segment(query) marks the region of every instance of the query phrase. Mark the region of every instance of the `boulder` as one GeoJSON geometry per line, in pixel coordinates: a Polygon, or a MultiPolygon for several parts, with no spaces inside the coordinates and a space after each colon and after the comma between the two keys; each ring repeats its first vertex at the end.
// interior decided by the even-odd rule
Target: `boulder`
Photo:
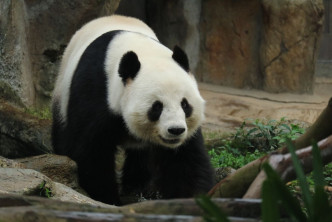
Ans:
{"type": "Polygon", "coordinates": [[[40,119],[26,112],[26,110],[12,105],[5,101],[0,99],[0,155],[9,158],[17,158],[48,153],[52,153],[53,151],[51,143],[51,121],[47,119],[40,119]]]}
{"type": "Polygon", "coordinates": [[[44,154],[46,155],[41,155],[19,159],[15,159],[15,162],[25,167],[23,168],[31,169],[35,170],[49,177],[52,181],[60,183],[65,185],[81,193],[85,194],[84,190],[79,186],[78,182],[77,167],[76,163],[67,156],[63,156],[51,154],[44,154]]]}
{"type": "MultiPolygon", "coordinates": [[[[62,179],[67,175],[65,174],[61,175],[60,171],[50,169],[60,168],[59,163],[63,160],[67,159],[67,162],[72,162],[65,157],[55,156],[42,156],[40,157],[35,157],[29,162],[29,158],[21,159],[21,163],[1,157],[0,162],[1,166],[0,171],[0,194],[12,194],[32,196],[40,196],[63,201],[89,204],[97,206],[106,206],[106,204],[101,203],[90,198],[85,195],[80,193],[65,185],[54,181],[40,172],[32,169],[26,169],[32,167],[38,168],[50,175],[54,172],[56,174],[51,176],[59,181],[64,181],[66,182],[71,179],[77,182],[77,176],[73,173],[70,178],[62,179]],[[50,160],[54,163],[47,163],[44,167],[42,161],[38,164],[36,159],[50,160]],[[59,159],[60,161],[54,161],[59,159]]],[[[67,165],[61,166],[63,167],[69,166],[67,165]]],[[[76,189],[78,186],[76,182],[76,189]]],[[[76,165],[72,163],[71,165],[76,165]]]]}
{"type": "Polygon", "coordinates": [[[0,84],[1,88],[0,93],[12,101],[29,106],[35,105],[44,106],[48,104],[53,87],[61,56],[65,47],[73,33],[85,23],[94,18],[104,15],[108,15],[114,12],[120,0],[100,0],[102,1],[88,0],[56,1],[33,0],[23,1],[1,0],[0,15],[0,84]]]}
{"type": "Polygon", "coordinates": [[[264,82],[263,84],[264,90],[271,92],[284,92],[311,93],[313,88],[315,65],[318,53],[317,51],[318,41],[322,31],[324,8],[322,0],[262,0],[263,18],[263,24],[262,41],[260,49],[261,69],[264,75],[264,82]]]}

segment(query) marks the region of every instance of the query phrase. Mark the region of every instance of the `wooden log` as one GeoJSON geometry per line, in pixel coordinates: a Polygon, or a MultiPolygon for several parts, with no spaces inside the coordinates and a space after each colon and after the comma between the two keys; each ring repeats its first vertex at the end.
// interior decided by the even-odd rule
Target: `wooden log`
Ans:
{"type": "MultiPolygon", "coordinates": [[[[286,182],[296,179],[296,176],[292,161],[291,155],[289,153],[285,154],[275,154],[270,156],[268,161],[271,166],[280,174],[282,180],[286,182]]],[[[303,169],[305,173],[312,172],[313,168],[312,146],[295,151],[299,159],[303,169]]],[[[261,191],[262,185],[266,177],[264,171],[261,171],[257,176],[248,189],[246,193],[242,198],[261,198],[261,191]]],[[[318,143],[318,147],[319,147],[323,163],[326,164],[332,162],[332,135],[327,138],[323,140],[318,143]]]]}
{"type": "MultiPolygon", "coordinates": [[[[190,222],[203,221],[203,212],[193,199],[185,199],[163,200],[150,201],[119,207],[112,206],[106,207],[98,207],[90,205],[65,202],[39,197],[0,194],[0,214],[1,222],[22,221],[26,222],[39,221],[53,222],[56,221],[142,221],[176,221],[190,222]]],[[[261,214],[260,206],[262,201],[258,200],[232,199],[214,199],[213,201],[225,212],[229,215],[230,220],[234,222],[256,222],[261,214]]]]}

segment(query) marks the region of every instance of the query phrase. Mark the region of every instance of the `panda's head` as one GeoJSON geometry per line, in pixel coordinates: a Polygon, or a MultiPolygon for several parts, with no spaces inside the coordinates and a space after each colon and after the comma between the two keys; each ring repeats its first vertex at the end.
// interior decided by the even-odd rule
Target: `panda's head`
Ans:
{"type": "Polygon", "coordinates": [[[121,103],[121,111],[127,127],[131,134],[140,139],[149,142],[171,148],[175,148],[179,146],[192,136],[201,124],[204,118],[204,101],[200,95],[198,89],[197,84],[193,76],[189,71],[189,65],[187,55],[177,46],[167,55],[159,57],[140,58],[135,52],[131,51],[124,54],[119,65],[119,74],[124,85],[124,94],[121,103]]]}

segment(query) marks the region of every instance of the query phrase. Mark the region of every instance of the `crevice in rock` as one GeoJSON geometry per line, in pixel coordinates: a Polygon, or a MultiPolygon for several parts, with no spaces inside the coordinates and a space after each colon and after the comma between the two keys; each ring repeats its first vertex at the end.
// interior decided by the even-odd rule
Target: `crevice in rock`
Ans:
{"type": "Polygon", "coordinates": [[[55,63],[56,62],[60,59],[66,47],[66,45],[60,45],[59,49],[48,49],[44,50],[43,54],[51,63],[55,63]]]}

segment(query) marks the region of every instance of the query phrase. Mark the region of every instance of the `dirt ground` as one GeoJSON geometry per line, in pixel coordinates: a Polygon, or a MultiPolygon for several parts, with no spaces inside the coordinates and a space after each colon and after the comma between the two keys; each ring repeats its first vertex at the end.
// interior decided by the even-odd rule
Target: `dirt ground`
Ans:
{"type": "Polygon", "coordinates": [[[320,77],[315,79],[315,88],[313,94],[291,94],[287,93],[273,94],[257,90],[243,90],[201,83],[199,86],[201,93],[206,102],[206,119],[202,129],[209,130],[216,130],[222,132],[228,132],[232,131],[242,123],[245,119],[262,119],[262,118],[279,120],[280,118],[285,117],[291,120],[297,120],[309,123],[313,123],[327,104],[332,95],[332,78],[326,78],[320,77]]]}

